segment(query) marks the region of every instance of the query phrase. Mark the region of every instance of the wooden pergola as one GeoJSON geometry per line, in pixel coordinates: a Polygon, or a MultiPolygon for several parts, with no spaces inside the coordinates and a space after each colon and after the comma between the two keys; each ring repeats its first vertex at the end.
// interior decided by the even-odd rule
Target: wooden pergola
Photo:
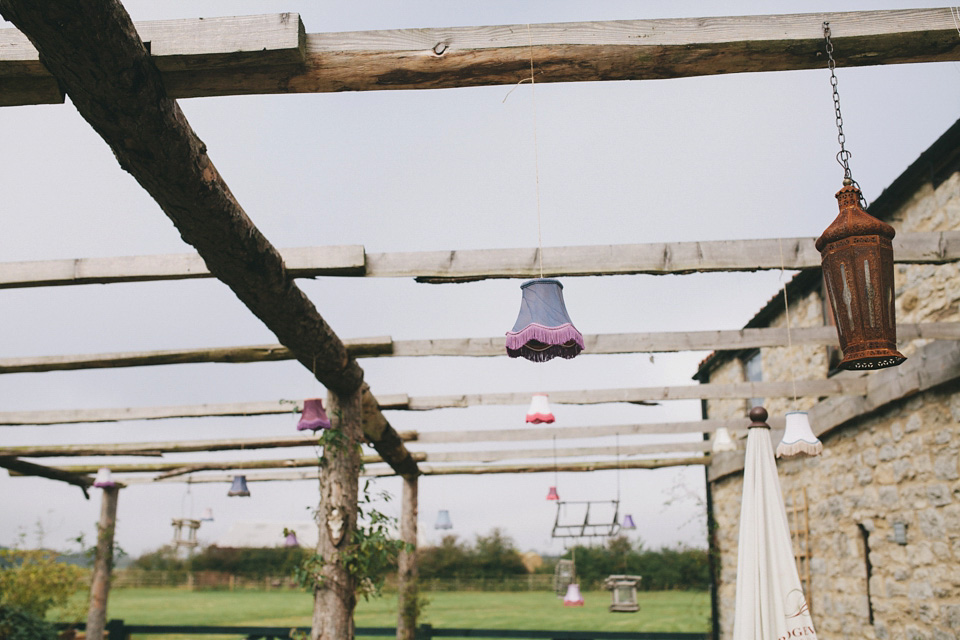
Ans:
{"type": "MultiPolygon", "coordinates": [[[[829,20],[844,66],[960,60],[960,40],[950,9],[584,23],[308,34],[297,13],[133,24],[119,1],[67,2],[44,8],[23,0],[0,0],[0,14],[18,28],[0,30],[0,106],[60,103],[67,94],[82,116],[110,147],[119,162],[157,202],[196,254],[0,263],[0,289],[217,277],[278,338],[279,344],[193,349],[0,359],[0,374],[217,362],[299,361],[329,392],[328,409],[350,441],[369,443],[377,455],[324,453],[320,472],[315,459],[167,461],[111,465],[126,485],[175,482],[223,482],[230,476],[209,472],[260,469],[249,481],[285,481],[321,477],[318,516],[324,583],[315,590],[313,638],[352,638],[355,579],[335,559],[355,525],[360,462],[368,474],[403,476],[401,537],[415,545],[418,476],[706,465],[711,461],[709,442],[678,438],[661,444],[484,450],[479,443],[586,438],[634,434],[706,434],[744,424],[721,420],[472,431],[397,432],[384,412],[528,403],[530,394],[507,392],[433,396],[373,395],[358,361],[364,358],[505,356],[503,337],[395,341],[388,336],[342,341],[295,282],[298,277],[411,278],[427,284],[539,276],[537,249],[387,253],[367,253],[362,245],[276,250],[246,215],[175,102],[184,97],[512,85],[529,76],[531,49],[544,82],[678,78],[739,72],[823,68],[821,23],[829,20]],[[420,444],[446,444],[463,448],[441,452],[417,450],[420,444]],[[529,462],[554,457],[595,461],[529,462]]],[[[899,368],[866,376],[851,373],[820,380],[553,391],[549,398],[556,404],[655,403],[673,400],[802,396],[826,398],[813,409],[821,432],[872,408],[957,376],[960,323],[901,324],[899,338],[939,340],[899,368]]],[[[663,243],[552,248],[542,256],[545,276],[669,274],[817,268],[821,262],[810,237],[765,240],[663,243]]],[[[88,488],[98,464],[50,466],[25,459],[129,455],[156,458],[184,452],[300,447],[316,442],[311,436],[88,445],[43,445],[0,448],[0,464],[14,474],[41,476],[88,488]]],[[[738,350],[787,344],[785,328],[586,335],[586,353],[609,354],[738,350]]],[[[236,404],[0,412],[0,425],[44,425],[291,413],[290,402],[268,399],[236,404]]],[[[118,489],[104,491],[87,634],[95,640],[103,637],[118,489]]],[[[898,234],[894,251],[899,264],[941,264],[960,260],[960,232],[898,234]]],[[[414,554],[403,553],[400,562],[400,612],[416,593],[414,554]]],[[[794,328],[792,344],[836,345],[833,327],[794,328]]],[[[416,620],[401,614],[397,638],[412,638],[416,620]]],[[[739,462],[732,458],[714,474],[729,473],[739,462]]]]}

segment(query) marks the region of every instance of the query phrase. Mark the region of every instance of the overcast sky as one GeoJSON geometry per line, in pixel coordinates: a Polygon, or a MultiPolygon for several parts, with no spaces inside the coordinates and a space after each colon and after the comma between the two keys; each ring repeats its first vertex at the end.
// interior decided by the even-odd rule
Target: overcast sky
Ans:
{"type": "MultiPolygon", "coordinates": [[[[246,212],[277,248],[363,243],[368,252],[531,247],[537,243],[537,206],[530,85],[437,90],[182,99],[181,107],[246,212]]],[[[543,246],[816,236],[833,220],[841,181],[828,70],[822,70],[653,81],[539,84],[535,92],[543,246]]],[[[167,217],[117,162],[68,101],[64,105],[0,108],[0,261],[12,261],[190,252],[167,217]]],[[[277,340],[219,281],[201,280],[0,291],[0,357],[47,355],[272,343],[277,340]]],[[[307,32],[921,7],[928,2],[613,2],[304,2],[126,2],[134,21],[299,11],[307,32]]],[[[214,364],[0,376],[0,411],[174,405],[307,398],[326,393],[298,363],[214,364]]],[[[957,118],[960,101],[960,63],[837,69],[854,175],[871,201],[957,118]]],[[[452,285],[415,284],[412,280],[323,278],[298,282],[341,338],[390,335],[397,339],[498,336],[512,327],[520,303],[519,279],[452,285]]],[[[567,308],[582,333],[738,329],[779,289],[780,273],[563,278],[567,308]]],[[[361,360],[374,393],[422,395],[686,385],[705,352],[669,355],[589,356],[539,365],[503,357],[361,360]]],[[[555,508],[544,499],[553,474],[423,478],[420,493],[420,526],[429,540],[438,509],[450,510],[456,533],[467,539],[501,526],[522,548],[557,553],[563,546],[549,537],[555,508]]],[[[621,513],[632,513],[639,529],[630,535],[654,547],[679,543],[703,546],[703,469],[697,468],[620,472],[621,513]]],[[[0,544],[27,543],[63,548],[82,531],[92,540],[100,496],[84,502],[78,489],[44,479],[9,478],[0,471],[0,544]]],[[[293,434],[295,416],[2,428],[5,444],[116,442],[293,434]]],[[[226,498],[227,485],[194,485],[192,516],[211,506],[217,520],[200,528],[200,539],[212,543],[237,521],[303,520],[316,500],[315,482],[253,484],[250,499],[226,498]]],[[[121,492],[117,541],[136,555],[170,541],[170,518],[191,515],[184,485],[134,486],[121,492]]],[[[699,402],[685,400],[651,408],[626,405],[554,406],[558,427],[699,419],[699,402]]],[[[388,413],[397,430],[522,428],[525,406],[388,413]]],[[[617,473],[560,474],[559,491],[566,500],[606,500],[616,497],[617,473]]],[[[282,456],[271,452],[180,455],[178,461],[282,456]]],[[[385,478],[375,486],[399,496],[399,481],[385,478]]]]}

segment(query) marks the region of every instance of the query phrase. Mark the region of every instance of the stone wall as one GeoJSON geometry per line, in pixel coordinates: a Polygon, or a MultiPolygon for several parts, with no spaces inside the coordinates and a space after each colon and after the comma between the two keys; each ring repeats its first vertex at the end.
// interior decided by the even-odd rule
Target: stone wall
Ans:
{"type": "MultiPolygon", "coordinates": [[[[859,638],[883,640],[957,640],[960,636],[960,383],[956,382],[888,406],[823,436],[824,452],[820,458],[779,461],[778,468],[785,497],[803,489],[807,491],[811,557],[811,611],[820,638],[859,638]],[[893,541],[893,527],[898,521],[906,524],[906,546],[893,541]]],[[[898,323],[960,321],[960,266],[954,265],[899,265],[895,268],[898,323]]],[[[721,639],[731,638],[734,611],[742,472],[711,483],[716,551],[719,557],[717,590],[721,639]]],[[[960,172],[935,187],[927,183],[888,220],[899,231],[960,230],[960,172]]],[[[763,380],[817,379],[828,376],[827,348],[806,346],[761,350],[763,380]]],[[[790,326],[822,325],[820,293],[814,291],[790,301],[790,326]]],[[[743,364],[735,357],[718,365],[710,374],[710,382],[744,381],[743,364]]],[[[745,401],[709,401],[709,418],[744,417],[745,401]]],[[[789,399],[765,399],[764,405],[772,415],[812,406],[816,399],[801,399],[796,403],[789,399]]],[[[909,358],[924,341],[899,346],[909,358]]],[[[784,326],[787,318],[781,313],[770,326],[784,326]]]]}

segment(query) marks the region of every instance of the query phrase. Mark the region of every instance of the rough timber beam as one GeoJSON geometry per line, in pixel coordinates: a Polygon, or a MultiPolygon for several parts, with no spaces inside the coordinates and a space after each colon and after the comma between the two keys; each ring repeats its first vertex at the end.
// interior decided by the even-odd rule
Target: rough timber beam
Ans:
{"type": "MultiPolygon", "coordinates": [[[[554,391],[549,393],[551,403],[586,405],[613,403],[649,405],[662,401],[706,399],[741,399],[775,397],[814,397],[844,395],[861,396],[866,393],[868,379],[855,375],[841,374],[826,380],[694,384],[660,387],[554,391]]],[[[293,401],[267,401],[229,404],[62,410],[0,412],[0,426],[46,425],[182,418],[238,416],[291,413],[297,406],[293,401]]],[[[409,397],[403,394],[388,397],[393,403],[380,402],[380,409],[423,411],[445,408],[465,408],[473,406],[508,405],[527,405],[530,401],[530,392],[496,393],[409,397]]],[[[364,427],[369,439],[373,427],[364,427]]],[[[365,411],[365,421],[367,415],[380,415],[365,411]]],[[[400,443],[400,436],[394,431],[394,435],[400,443]]]]}
{"type": "MultiPolygon", "coordinates": [[[[119,162],[155,200],[179,230],[182,238],[196,249],[212,274],[229,286],[238,297],[327,389],[344,396],[356,392],[363,386],[363,370],[286,271],[282,258],[246,214],[213,164],[202,141],[196,136],[176,102],[167,95],[162,77],[122,5],[115,0],[92,2],[68,0],[54,4],[39,4],[25,0],[0,0],[0,14],[26,35],[39,52],[48,71],[55,76],[79,112],[110,147],[119,162]]],[[[416,464],[371,400],[363,403],[378,414],[369,418],[378,431],[369,437],[373,445],[398,473],[416,473],[416,464]]]]}
{"type": "MultiPolygon", "coordinates": [[[[288,349],[279,344],[264,345],[90,354],[0,358],[0,374],[202,363],[247,363],[289,360],[294,358],[288,349]]],[[[675,352],[682,351],[721,351],[783,346],[787,344],[786,328],[747,328],[738,330],[721,330],[609,334],[586,334],[584,355],[675,352]]],[[[488,357],[506,356],[504,337],[407,340],[394,341],[387,336],[343,341],[353,357],[414,357],[437,356],[488,357]]],[[[901,343],[916,339],[937,340],[960,340],[960,322],[901,324],[897,326],[897,336],[901,343]]],[[[797,327],[791,330],[792,345],[838,345],[837,331],[833,326],[797,327]]]]}
{"type": "MultiPolygon", "coordinates": [[[[184,41],[169,47],[164,39],[195,28],[197,20],[169,21],[161,33],[150,36],[157,66],[164,71],[163,80],[172,98],[265,93],[331,92],[395,89],[426,89],[511,84],[529,76],[531,42],[539,82],[561,82],[657,79],[732,73],[824,68],[821,23],[829,20],[840,66],[855,66],[960,60],[960,45],[949,7],[933,9],[670,19],[415,29],[307,34],[303,66],[272,66],[252,55],[244,64],[207,64],[184,41]],[[168,60],[181,56],[193,63],[167,69],[168,60]]],[[[19,68],[13,79],[37,82],[49,78],[27,52],[18,49],[9,53],[19,68]]],[[[8,89],[7,104],[23,104],[43,100],[15,84],[8,89]]],[[[256,41],[262,34],[250,29],[234,38],[256,41]]],[[[137,25],[142,33],[151,23],[137,25]]],[[[249,43],[234,46],[251,49],[249,43]]]]}
{"type": "Polygon", "coordinates": [[[12,457],[0,456],[0,468],[6,468],[11,475],[33,476],[56,480],[80,487],[85,497],[89,500],[88,488],[93,485],[93,480],[87,476],[29,462],[12,457]]]}
{"type": "MultiPolygon", "coordinates": [[[[581,246],[549,247],[543,251],[543,274],[548,277],[570,276],[646,274],[650,275],[818,268],[822,261],[814,246],[814,237],[581,246]]],[[[534,248],[378,253],[366,254],[361,245],[283,249],[281,253],[289,278],[308,278],[324,276],[415,278],[418,282],[435,283],[476,281],[488,279],[537,277],[540,273],[538,251],[534,248]]],[[[0,263],[0,289],[206,278],[212,277],[197,253],[105,258],[88,258],[0,263]]],[[[894,261],[899,264],[939,264],[960,259],[960,231],[899,233],[894,240],[894,261]]]]}

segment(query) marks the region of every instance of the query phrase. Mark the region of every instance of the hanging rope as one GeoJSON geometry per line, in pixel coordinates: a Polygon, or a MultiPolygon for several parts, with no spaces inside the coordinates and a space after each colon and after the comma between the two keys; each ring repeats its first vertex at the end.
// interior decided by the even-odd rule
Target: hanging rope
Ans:
{"type": "MultiPolygon", "coordinates": [[[[787,334],[788,350],[792,350],[791,324],[790,320],[789,305],[785,275],[785,271],[782,244],[782,239],[778,237],[778,245],[779,249],[781,266],[780,275],[785,306],[785,315],[787,334]]],[[[793,393],[794,409],[797,405],[797,397],[795,371],[793,367],[789,367],[793,393]]]]}
{"type": "Polygon", "coordinates": [[[533,127],[533,135],[535,162],[535,184],[537,217],[538,237],[538,257],[540,278],[543,278],[542,241],[541,206],[539,176],[539,166],[537,132],[537,127],[535,93],[535,79],[533,49],[532,35],[529,22],[527,26],[530,54],[530,68],[531,100],[533,127]]]}
{"type": "Polygon", "coordinates": [[[555,471],[555,483],[554,487],[557,488],[559,494],[558,485],[558,464],[557,460],[556,439],[556,434],[553,437],[553,452],[555,471]]]}

